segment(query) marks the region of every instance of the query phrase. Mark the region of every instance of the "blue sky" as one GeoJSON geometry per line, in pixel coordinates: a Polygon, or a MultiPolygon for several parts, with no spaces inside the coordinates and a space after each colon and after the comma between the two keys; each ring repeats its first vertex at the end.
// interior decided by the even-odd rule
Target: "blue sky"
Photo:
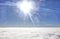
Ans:
{"type": "MultiPolygon", "coordinates": [[[[31,11],[32,15],[31,19],[28,15],[25,19],[24,21],[24,14],[23,16],[22,12],[19,11],[20,10],[15,7],[17,6],[9,6],[4,4],[8,3],[6,4],[10,3],[8,4],[18,2],[20,0],[16,1],[18,0],[0,0],[0,23],[1,27],[4,26],[8,26],[6,27],[13,26],[11,27],[15,26],[18,27],[19,26],[23,26],[21,27],[25,26],[29,26],[28,27],[32,26],[33,28],[33,26],[38,27],[38,26],[41,27],[47,27],[45,26],[49,27],[53,27],[57,26],[55,27],[60,26],[60,7],[59,3],[60,5],[60,0],[44,0],[40,2],[38,1],[40,0],[37,0],[37,2],[39,2],[38,8],[39,7],[38,11],[32,11],[32,13],[31,11]],[[16,11],[18,11],[18,12],[19,13],[21,14],[16,14],[17,12],[16,11]],[[33,23],[31,20],[32,17],[33,23]]],[[[35,1],[35,2],[36,2],[36,1],[35,1]]]]}

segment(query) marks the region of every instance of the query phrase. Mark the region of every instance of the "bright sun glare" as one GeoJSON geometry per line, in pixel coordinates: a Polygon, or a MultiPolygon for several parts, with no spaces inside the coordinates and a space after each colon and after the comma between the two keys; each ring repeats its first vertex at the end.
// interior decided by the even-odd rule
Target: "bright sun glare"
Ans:
{"type": "Polygon", "coordinates": [[[26,0],[26,1],[19,2],[17,3],[17,7],[25,14],[29,14],[32,8],[33,8],[32,3],[26,0]]]}
{"type": "MultiPolygon", "coordinates": [[[[20,13],[22,13],[22,15],[25,15],[23,17],[24,18],[24,23],[27,17],[27,15],[29,17],[32,23],[34,24],[34,22],[32,18],[32,16],[33,14],[31,13],[31,11],[38,10],[38,7],[37,7],[38,5],[36,5],[36,3],[33,1],[31,0],[31,1],[30,0],[23,0],[16,3],[17,8],[20,10],[20,13],[18,12],[19,17],[21,15],[20,13]]],[[[38,4],[38,3],[37,4],[38,4]]]]}

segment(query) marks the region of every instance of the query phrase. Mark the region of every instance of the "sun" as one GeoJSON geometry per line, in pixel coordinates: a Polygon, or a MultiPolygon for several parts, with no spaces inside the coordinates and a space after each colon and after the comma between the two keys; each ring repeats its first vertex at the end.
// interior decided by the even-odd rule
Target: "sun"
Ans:
{"type": "Polygon", "coordinates": [[[26,0],[26,1],[19,2],[16,4],[17,6],[25,15],[30,13],[30,12],[33,7],[32,2],[30,2],[26,0]]]}

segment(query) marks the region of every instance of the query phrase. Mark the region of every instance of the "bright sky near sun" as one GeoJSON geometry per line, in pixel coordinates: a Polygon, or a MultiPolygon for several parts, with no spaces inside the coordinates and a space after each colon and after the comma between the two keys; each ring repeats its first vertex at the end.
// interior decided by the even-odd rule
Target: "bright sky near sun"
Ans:
{"type": "Polygon", "coordinates": [[[43,26],[43,27],[46,26],[50,26],[48,27],[53,26],[59,26],[60,24],[60,1],[58,0],[0,0],[0,25],[5,26],[3,25],[13,26],[11,25],[16,26],[14,25],[19,26],[21,25],[24,26],[22,25],[30,27],[27,25],[31,25],[32,27],[35,26],[40,26],[38,27],[43,26]]]}

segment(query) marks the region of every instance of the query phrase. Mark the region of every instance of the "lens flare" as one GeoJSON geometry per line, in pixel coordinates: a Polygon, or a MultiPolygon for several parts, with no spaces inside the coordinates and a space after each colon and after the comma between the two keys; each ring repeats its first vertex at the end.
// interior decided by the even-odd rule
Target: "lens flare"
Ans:
{"type": "Polygon", "coordinates": [[[35,23],[32,16],[33,16],[34,13],[35,15],[34,10],[35,12],[38,11],[39,8],[38,5],[39,2],[38,2],[31,0],[23,0],[16,3],[17,8],[21,11],[17,13],[19,14],[19,16],[24,15],[22,17],[24,21],[25,24],[28,16],[28,18],[29,20],[30,18],[29,23],[31,19],[31,22],[34,26],[35,24],[35,23]],[[20,13],[21,13],[22,14],[20,14],[20,13]]]}

